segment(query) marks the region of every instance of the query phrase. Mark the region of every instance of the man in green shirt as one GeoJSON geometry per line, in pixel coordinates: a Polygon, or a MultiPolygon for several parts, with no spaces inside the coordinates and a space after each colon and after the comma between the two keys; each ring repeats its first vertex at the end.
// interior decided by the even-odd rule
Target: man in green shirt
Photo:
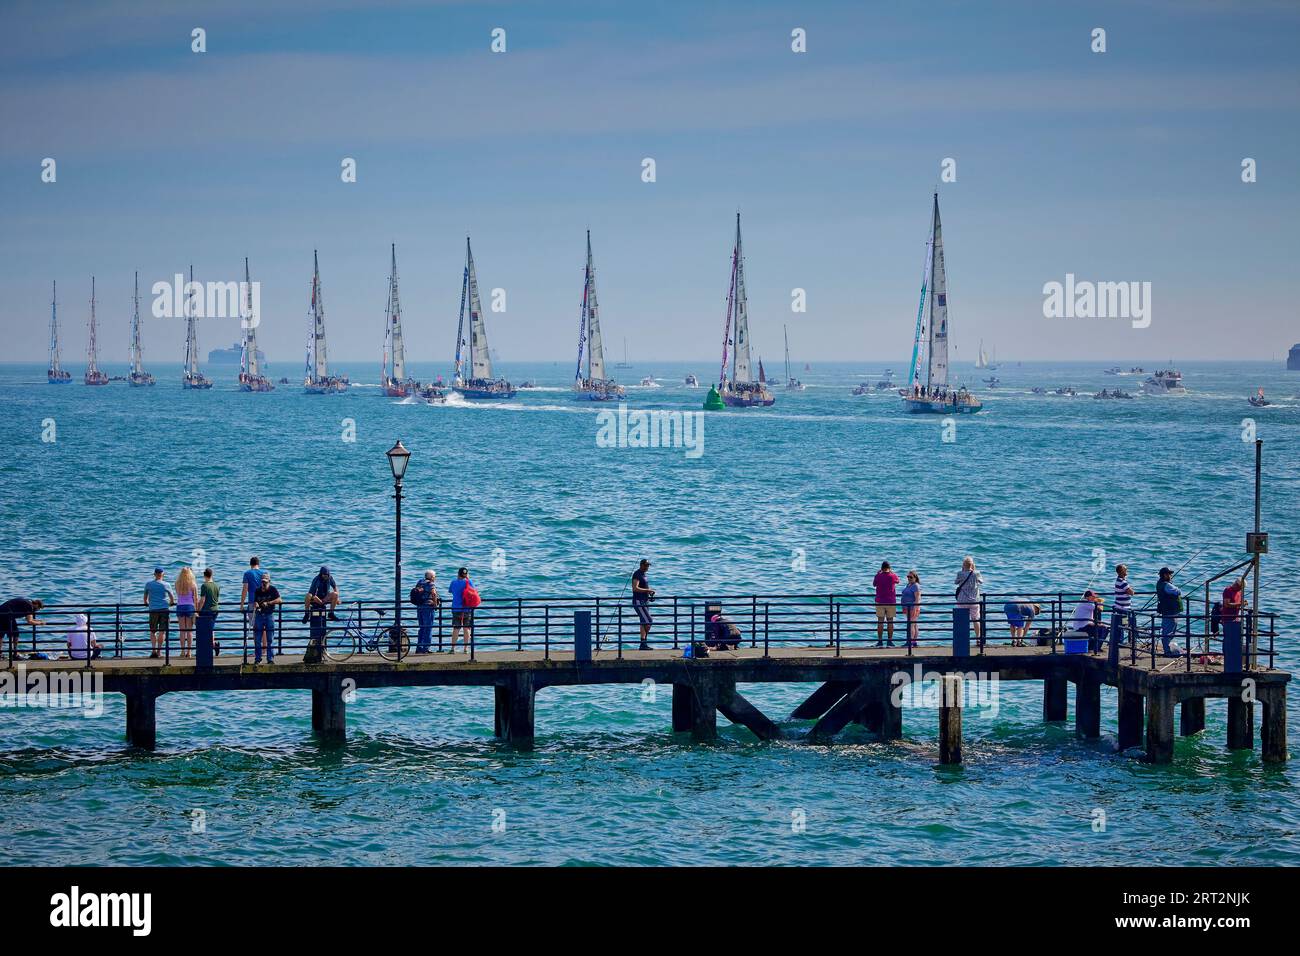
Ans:
{"type": "Polygon", "coordinates": [[[203,582],[201,586],[197,608],[198,613],[196,627],[199,646],[204,647],[211,643],[214,656],[219,654],[219,645],[212,641],[216,617],[219,610],[220,592],[219,586],[213,579],[212,568],[206,568],[203,573],[203,582]]]}

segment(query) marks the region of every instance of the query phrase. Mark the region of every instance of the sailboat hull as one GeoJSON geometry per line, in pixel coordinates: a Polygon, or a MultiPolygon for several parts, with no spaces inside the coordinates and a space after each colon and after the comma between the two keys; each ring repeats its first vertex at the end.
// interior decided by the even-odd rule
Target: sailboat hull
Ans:
{"type": "Polygon", "coordinates": [[[308,384],[303,387],[306,394],[340,394],[346,391],[348,387],[348,383],[334,382],[323,384],[308,384]]]}
{"type": "Polygon", "coordinates": [[[183,382],[183,388],[190,390],[207,390],[213,388],[213,383],[209,380],[205,380],[199,381],[193,381],[187,380],[183,382]]]}
{"type": "Polygon", "coordinates": [[[251,381],[244,381],[240,383],[239,388],[240,392],[256,393],[269,392],[273,390],[274,386],[270,381],[260,377],[259,379],[251,381]]]}
{"type": "Polygon", "coordinates": [[[728,389],[722,392],[723,404],[729,407],[767,407],[775,405],[775,396],[765,388],[753,390],[748,390],[740,392],[734,392],[728,389]]]}
{"type": "Polygon", "coordinates": [[[977,400],[962,403],[940,400],[905,398],[904,403],[905,411],[916,414],[939,414],[946,415],[976,413],[982,409],[982,404],[977,400]]]}
{"type": "Polygon", "coordinates": [[[50,384],[68,384],[71,380],[71,376],[69,375],[58,376],[52,375],[47,375],[47,382],[50,384]]]}
{"type": "Polygon", "coordinates": [[[488,382],[480,380],[471,380],[457,389],[464,398],[490,400],[514,398],[517,394],[516,388],[507,382],[488,382]]]}

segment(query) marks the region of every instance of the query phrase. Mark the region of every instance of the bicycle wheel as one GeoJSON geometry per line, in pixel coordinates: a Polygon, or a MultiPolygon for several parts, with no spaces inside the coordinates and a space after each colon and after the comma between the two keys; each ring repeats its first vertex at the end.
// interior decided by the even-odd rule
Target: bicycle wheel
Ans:
{"type": "Polygon", "coordinates": [[[399,628],[393,625],[377,629],[375,636],[375,641],[378,652],[384,660],[393,661],[404,659],[410,655],[410,634],[404,627],[400,628],[400,635],[396,634],[399,628]]]}
{"type": "Polygon", "coordinates": [[[343,662],[348,660],[357,652],[358,640],[349,627],[341,630],[333,630],[327,629],[323,642],[323,656],[332,662],[343,662]]]}

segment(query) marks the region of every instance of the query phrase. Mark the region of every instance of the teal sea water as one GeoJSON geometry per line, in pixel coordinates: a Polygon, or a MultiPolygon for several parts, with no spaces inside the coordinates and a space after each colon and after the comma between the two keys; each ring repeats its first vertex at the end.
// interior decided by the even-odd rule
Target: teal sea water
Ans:
{"type": "MultiPolygon", "coordinates": [[[[1139,588],[1207,544],[1185,579],[1234,564],[1250,524],[1253,450],[1241,437],[1248,417],[1266,442],[1264,524],[1273,536],[1264,574],[1266,604],[1280,613],[1280,664],[1300,668],[1295,626],[1300,593],[1300,376],[1272,363],[1183,365],[1190,396],[1101,403],[1085,396],[1104,386],[1137,391],[1140,379],[1103,376],[1103,364],[1003,363],[983,414],[958,420],[954,442],[944,442],[938,418],[906,416],[892,393],[852,397],[851,386],[878,378],[882,364],[853,362],[798,371],[808,390],[779,396],[774,409],[708,414],[700,458],[678,449],[598,448],[596,410],[568,398],[569,363],[503,364],[511,378],[541,385],[499,405],[433,407],[381,397],[374,366],[344,366],[358,385],[341,397],[307,396],[291,385],[267,395],[240,395],[222,370],[211,393],[181,391],[178,370],[156,368],[157,388],[46,386],[41,366],[0,365],[6,452],[0,459],[0,592],[69,602],[135,595],[156,563],[173,569],[199,552],[232,597],[249,554],[259,554],[283,591],[300,593],[319,564],[330,564],[347,598],[391,593],[392,487],[383,453],[399,437],[413,450],[403,515],[406,568],[436,567],[444,584],[462,563],[490,595],[620,594],[637,558],[650,555],[659,593],[863,591],[881,559],[918,570],[935,593],[947,590],[963,554],[974,554],[992,591],[1079,589],[1112,580],[1091,570],[1097,548],[1130,565],[1139,588]],[[1075,399],[1030,394],[1063,383],[1081,388],[1075,399]],[[1261,385],[1275,405],[1254,410],[1245,398],[1261,385]]],[[[0,864],[580,864],[1300,864],[1300,763],[1264,768],[1256,754],[1224,751],[1224,703],[1210,702],[1206,733],[1177,741],[1174,765],[1155,768],[1114,750],[1114,692],[1104,691],[1102,740],[1076,741],[1070,725],[1043,725],[1040,684],[1003,685],[997,717],[967,716],[964,767],[938,768],[934,710],[905,710],[903,740],[881,744],[855,726],[830,747],[802,740],[807,724],[785,722],[790,740],[765,744],[723,720],[718,743],[698,746],[670,734],[670,692],[646,700],[641,687],[548,688],[538,696],[536,751],[522,754],[493,739],[490,691],[452,688],[366,691],[348,708],[349,740],[337,746],[313,739],[307,693],[167,695],[160,699],[157,753],[127,751],[122,698],[110,694],[100,720],[60,711],[0,711],[0,864]]],[[[680,386],[687,370],[710,380],[715,362],[620,369],[624,382],[656,374],[663,387],[630,387],[630,407],[697,410],[704,392],[680,386]]],[[[783,719],[810,687],[756,684],[743,690],[768,715],[783,719]]],[[[421,378],[447,369],[415,366],[421,378]]]]}

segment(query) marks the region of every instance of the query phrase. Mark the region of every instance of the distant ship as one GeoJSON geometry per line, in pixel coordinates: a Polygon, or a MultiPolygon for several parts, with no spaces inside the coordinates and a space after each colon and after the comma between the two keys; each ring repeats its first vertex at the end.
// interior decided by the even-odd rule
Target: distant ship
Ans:
{"type": "Polygon", "coordinates": [[[135,387],[150,387],[156,384],[153,375],[144,370],[143,363],[143,351],[139,311],[138,273],[136,271],[133,301],[134,308],[131,326],[130,357],[130,369],[127,379],[129,385],[135,387]]]}
{"type": "Polygon", "coordinates": [[[466,262],[463,272],[462,292],[452,385],[463,397],[473,399],[507,399],[515,397],[517,390],[507,379],[495,377],[486,331],[470,240],[467,235],[466,248],[466,262]],[[467,305],[469,314],[468,338],[466,338],[466,311],[467,305]]]}
{"type": "Polygon", "coordinates": [[[109,381],[109,377],[98,368],[97,323],[95,305],[95,281],[92,275],[92,294],[90,302],[89,331],[87,354],[87,365],[83,378],[84,384],[90,386],[106,385],[109,381]]]}
{"type": "MultiPolygon", "coordinates": [[[[210,349],[207,360],[209,364],[240,364],[243,353],[243,347],[241,343],[237,342],[228,348],[210,349]]],[[[259,349],[257,353],[257,361],[259,365],[268,363],[265,354],[259,349]]]]}
{"type": "Polygon", "coordinates": [[[53,283],[50,335],[49,360],[47,371],[47,383],[52,384],[67,384],[71,379],[71,374],[62,368],[58,335],[57,308],[57,282],[53,283]]]}
{"type": "Polygon", "coordinates": [[[601,331],[590,232],[587,237],[584,285],[580,311],[580,331],[574,382],[572,386],[577,399],[592,401],[608,401],[626,399],[625,388],[606,375],[603,339],[601,331]],[[584,375],[583,362],[585,354],[587,364],[584,375]]]}
{"type": "MultiPolygon", "coordinates": [[[[257,347],[256,330],[260,323],[260,315],[254,314],[248,257],[245,257],[245,288],[246,292],[241,319],[241,325],[245,330],[244,344],[240,348],[238,384],[240,392],[255,393],[265,393],[274,390],[274,386],[262,371],[262,365],[265,361],[265,356],[257,347]]],[[[281,384],[289,384],[287,378],[281,377],[281,384]]]]}
{"type": "Polygon", "coordinates": [[[758,381],[754,379],[752,364],[740,221],[740,213],[736,215],[736,232],[725,323],[722,362],[718,386],[711,389],[704,406],[707,411],[724,406],[739,407],[768,407],[774,405],[775,397],[768,388],[760,359],[758,381]],[[728,375],[728,347],[734,342],[730,373],[728,375]]]}
{"type": "Polygon", "coordinates": [[[1293,371],[1300,371],[1300,343],[1292,346],[1289,352],[1287,362],[1287,369],[1293,371]]]}
{"type": "MultiPolygon", "coordinates": [[[[212,388],[214,382],[201,372],[199,367],[196,308],[195,295],[191,296],[187,301],[186,314],[187,333],[182,388],[189,390],[206,390],[212,388]]],[[[191,263],[190,270],[190,287],[193,291],[196,287],[193,278],[193,267],[191,263]]]]}
{"type": "Polygon", "coordinates": [[[788,340],[788,328],[783,324],[785,348],[785,367],[786,379],[785,388],[788,390],[805,390],[806,386],[791,374],[790,358],[788,340]]]}
{"type": "Polygon", "coordinates": [[[1170,368],[1163,370],[1158,370],[1144,381],[1142,386],[1144,393],[1156,395],[1184,395],[1188,392],[1183,383],[1181,371],[1170,368]]]}
{"type": "Polygon", "coordinates": [[[313,273],[308,318],[309,325],[304,377],[304,393],[309,394],[337,394],[348,390],[349,384],[347,376],[330,375],[328,367],[326,337],[325,333],[323,299],[317,254],[314,249],[313,273]]]}
{"type": "Polygon", "coordinates": [[[915,330],[914,345],[908,388],[899,390],[907,412],[945,414],[978,412],[983,404],[963,386],[955,389],[949,383],[948,343],[949,331],[946,285],[946,269],[942,239],[942,231],[936,190],[933,201],[932,218],[915,330]]]}

